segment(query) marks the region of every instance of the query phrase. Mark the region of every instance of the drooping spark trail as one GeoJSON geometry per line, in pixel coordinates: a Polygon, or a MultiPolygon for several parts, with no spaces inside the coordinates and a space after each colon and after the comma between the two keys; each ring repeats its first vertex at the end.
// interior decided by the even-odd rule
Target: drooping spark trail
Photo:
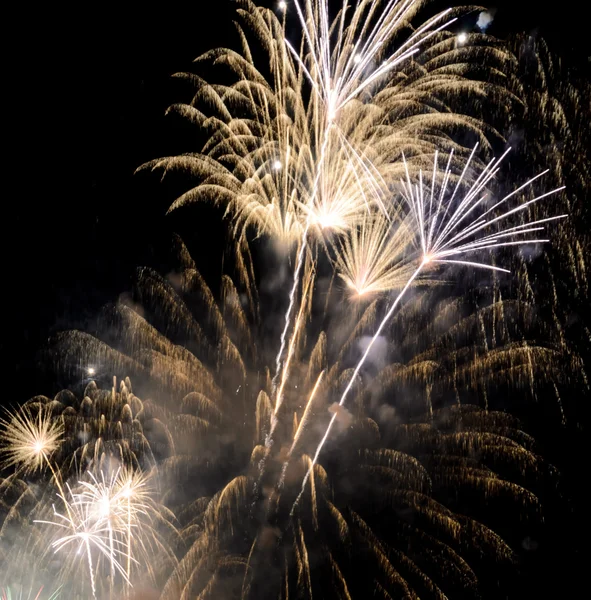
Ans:
{"type": "MultiPolygon", "coordinates": [[[[492,224],[501,224],[507,218],[520,213],[538,201],[562,190],[565,186],[560,187],[522,203],[511,209],[503,211],[507,201],[547,172],[543,172],[532,178],[481,213],[476,210],[481,207],[488,196],[484,191],[486,186],[499,170],[499,165],[510,149],[497,159],[492,159],[472,184],[464,183],[468,169],[477,149],[477,144],[468,159],[453,191],[448,198],[446,194],[451,174],[451,156],[444,171],[438,199],[435,194],[438,171],[437,152],[435,156],[431,186],[425,185],[420,171],[418,183],[412,184],[407,166],[406,171],[406,181],[400,180],[404,191],[403,197],[419,234],[420,263],[394,300],[356,366],[349,382],[342,394],[338,405],[343,406],[349,392],[368,356],[373,345],[390,319],[405,293],[423,270],[430,264],[448,263],[510,273],[507,269],[476,261],[467,261],[457,257],[483,250],[493,250],[510,246],[548,242],[548,239],[531,238],[527,235],[544,229],[543,224],[568,216],[563,214],[503,228],[493,234],[485,232],[492,224]],[[454,200],[458,191],[463,186],[467,186],[468,190],[454,208],[454,200]],[[500,214],[495,215],[494,210],[503,207],[500,214]],[[458,228],[470,216],[472,220],[458,228]],[[525,235],[526,239],[513,239],[525,235]]],[[[315,465],[337,417],[335,411],[318,446],[312,462],[304,478],[301,490],[294,503],[291,512],[293,514],[315,465]]]]}

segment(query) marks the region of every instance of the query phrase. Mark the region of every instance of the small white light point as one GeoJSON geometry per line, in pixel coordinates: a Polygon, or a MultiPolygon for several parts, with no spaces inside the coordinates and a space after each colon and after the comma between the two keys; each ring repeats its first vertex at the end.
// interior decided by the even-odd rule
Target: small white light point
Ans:
{"type": "Polygon", "coordinates": [[[362,58],[360,54],[356,54],[354,58],[354,62],[357,64],[359,64],[361,62],[362,58]]]}
{"type": "Polygon", "coordinates": [[[279,171],[277,170],[281,170],[282,166],[282,165],[281,161],[277,160],[273,162],[273,169],[279,171]]]}
{"type": "Polygon", "coordinates": [[[95,375],[96,371],[97,370],[93,367],[88,367],[87,370],[88,375],[92,376],[95,375]]]}
{"type": "Polygon", "coordinates": [[[287,2],[283,1],[280,1],[278,4],[279,9],[283,11],[285,11],[287,8],[287,2]]]}
{"type": "Polygon", "coordinates": [[[457,35],[457,40],[459,44],[464,44],[467,40],[467,34],[463,32],[457,35]]]}

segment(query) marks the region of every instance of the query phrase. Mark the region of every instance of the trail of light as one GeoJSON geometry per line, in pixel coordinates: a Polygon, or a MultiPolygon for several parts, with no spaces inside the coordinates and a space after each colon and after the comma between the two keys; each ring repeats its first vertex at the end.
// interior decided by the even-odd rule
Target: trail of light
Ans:
{"type": "Polygon", "coordinates": [[[296,320],[290,341],[286,360],[282,372],[282,377],[280,386],[278,390],[273,416],[274,414],[275,417],[283,401],[283,391],[288,378],[290,364],[294,354],[298,335],[300,329],[303,321],[304,316],[305,302],[304,302],[313,279],[313,272],[304,287],[300,304],[300,308],[296,320]]]}
{"type": "Polygon", "coordinates": [[[293,283],[289,298],[289,303],[285,318],[285,325],[281,337],[280,348],[276,358],[276,373],[272,383],[273,389],[273,393],[275,393],[277,382],[281,368],[281,358],[285,348],[287,333],[291,319],[291,315],[295,302],[295,296],[299,282],[299,278],[302,266],[303,266],[303,258],[307,245],[308,233],[310,225],[310,221],[309,219],[303,234],[301,246],[298,255],[296,266],[294,273],[293,283]]]}
{"type": "MultiPolygon", "coordinates": [[[[266,460],[273,444],[273,435],[278,424],[277,413],[283,400],[283,393],[284,387],[288,378],[290,362],[293,356],[299,330],[303,321],[305,304],[304,300],[308,290],[313,280],[313,274],[311,274],[304,288],[297,319],[291,337],[287,356],[282,373],[282,378],[280,386],[276,396],[276,404],[271,419],[270,429],[265,441],[266,453],[259,465],[259,480],[255,484],[255,495],[264,472],[266,460]]],[[[271,500],[270,506],[273,504],[271,500]]]]}
{"type": "MultiPolygon", "coordinates": [[[[424,259],[419,266],[414,272],[396,298],[378,328],[357,365],[343,393],[339,402],[339,406],[343,405],[352,386],[368,356],[374,344],[404,295],[427,263],[424,259]]],[[[304,492],[308,480],[321,452],[324,445],[330,434],[338,413],[335,412],[330,421],[326,431],[317,449],[313,459],[303,481],[301,490],[296,499],[289,514],[293,515],[296,507],[304,492]]]]}
{"type": "Polygon", "coordinates": [[[293,442],[289,452],[289,457],[293,452],[294,448],[295,448],[305,426],[307,422],[309,413],[314,399],[321,382],[325,373],[325,370],[323,370],[318,377],[305,408],[305,409],[295,434],[293,442]]]}
{"type": "Polygon", "coordinates": [[[308,420],[308,416],[311,409],[312,404],[325,372],[325,370],[323,370],[318,377],[305,408],[289,451],[282,467],[280,477],[277,485],[270,499],[268,513],[269,515],[278,502],[280,491],[283,487],[288,466],[294,450],[308,420]]]}
{"type": "Polygon", "coordinates": [[[455,264],[467,266],[472,266],[478,268],[483,268],[495,271],[510,273],[510,270],[486,264],[468,261],[452,260],[443,260],[435,259],[431,261],[437,263],[455,264]]]}
{"type": "Polygon", "coordinates": [[[310,396],[299,424],[287,457],[282,468],[279,484],[279,488],[283,487],[286,472],[290,459],[303,431],[308,420],[308,416],[316,394],[325,373],[324,369],[318,377],[310,396]]]}

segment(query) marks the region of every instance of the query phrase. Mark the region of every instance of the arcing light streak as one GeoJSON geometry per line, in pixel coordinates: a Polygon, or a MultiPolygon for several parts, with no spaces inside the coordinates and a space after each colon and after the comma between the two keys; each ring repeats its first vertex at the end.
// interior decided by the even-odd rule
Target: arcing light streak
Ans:
{"type": "Polygon", "coordinates": [[[272,382],[273,392],[275,392],[281,368],[281,359],[285,348],[287,332],[288,332],[291,319],[291,315],[295,301],[295,296],[299,282],[299,277],[304,260],[303,259],[307,245],[308,232],[310,224],[308,222],[303,234],[300,250],[298,254],[296,266],[294,273],[292,288],[290,294],[288,308],[286,312],[284,329],[281,335],[280,346],[275,362],[276,372],[272,382]]]}
{"type": "MultiPolygon", "coordinates": [[[[368,356],[373,345],[392,315],[403,296],[422,270],[431,264],[449,263],[498,271],[510,271],[485,263],[454,258],[480,251],[518,245],[546,242],[550,240],[527,237],[516,241],[512,238],[543,230],[542,224],[566,217],[564,214],[511,226],[494,233],[485,233],[493,224],[501,224],[507,218],[520,213],[538,201],[562,190],[564,186],[538,196],[500,214],[492,212],[501,207],[504,209],[507,201],[546,172],[537,175],[481,213],[475,210],[482,206],[487,194],[478,197],[485,187],[498,171],[500,163],[507,154],[509,149],[498,159],[492,159],[471,185],[464,181],[476,149],[476,144],[450,196],[446,195],[451,175],[451,154],[443,174],[438,199],[435,194],[438,171],[437,152],[434,161],[431,187],[423,182],[422,172],[419,173],[419,183],[412,183],[408,169],[406,181],[401,180],[405,200],[419,235],[420,263],[396,298],[383,319],[354,370],[353,374],[340,399],[339,406],[343,405],[352,386],[368,356]],[[468,188],[461,199],[454,204],[455,196],[463,185],[468,188]],[[471,221],[458,228],[470,215],[471,221]]],[[[292,508],[293,513],[304,491],[307,482],[337,417],[336,412],[331,419],[325,433],[318,446],[313,460],[304,478],[301,490],[296,499],[292,508]]]]}
{"type": "MultiPolygon", "coordinates": [[[[281,383],[277,391],[272,419],[276,419],[276,416],[283,402],[283,393],[289,374],[290,363],[294,353],[299,331],[304,320],[305,299],[311,286],[313,283],[314,273],[311,272],[304,283],[302,293],[302,299],[300,303],[300,308],[294,326],[290,341],[286,359],[282,371],[281,383]]],[[[271,432],[273,432],[275,420],[272,424],[271,432]]]]}
{"type": "Polygon", "coordinates": [[[324,369],[318,377],[310,395],[299,424],[295,433],[293,441],[282,467],[278,483],[270,499],[269,506],[269,510],[276,505],[280,492],[283,487],[287,470],[290,460],[308,420],[309,413],[318,389],[325,373],[324,369]]]}
{"type": "Polygon", "coordinates": [[[287,457],[282,468],[281,475],[278,487],[280,488],[283,486],[285,475],[290,459],[308,420],[308,417],[312,404],[325,373],[324,369],[318,377],[316,382],[313,388],[297,429],[287,457]]]}
{"type": "MultiPolygon", "coordinates": [[[[393,313],[403,296],[419,274],[425,263],[421,263],[421,265],[416,269],[394,301],[385,318],[383,319],[374,336],[368,345],[361,359],[358,363],[350,380],[339,402],[339,406],[343,405],[347,395],[372,348],[373,344],[380,334],[386,323],[393,313]]],[[[329,435],[338,414],[336,411],[331,419],[324,435],[317,449],[309,469],[304,478],[301,489],[295,501],[291,511],[292,515],[305,489],[306,484],[316,463],[324,445],[329,435]]]]}

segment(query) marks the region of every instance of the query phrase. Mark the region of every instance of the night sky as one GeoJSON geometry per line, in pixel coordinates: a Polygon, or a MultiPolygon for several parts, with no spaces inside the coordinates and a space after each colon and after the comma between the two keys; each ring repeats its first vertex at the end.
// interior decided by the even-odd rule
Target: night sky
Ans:
{"type": "MultiPolygon", "coordinates": [[[[165,218],[172,190],[157,183],[157,178],[132,174],[141,163],[155,157],[194,149],[186,131],[164,116],[165,107],[187,95],[169,75],[190,68],[193,57],[232,38],[230,0],[195,0],[191,2],[167,2],[153,9],[147,4],[113,6],[103,3],[80,3],[74,10],[48,4],[39,9],[23,5],[23,17],[5,21],[4,32],[12,32],[11,52],[3,56],[8,73],[4,117],[11,135],[9,167],[3,171],[5,213],[2,221],[5,264],[8,268],[3,289],[3,306],[9,331],[0,337],[3,372],[9,391],[2,399],[3,405],[21,402],[35,394],[54,394],[51,380],[39,374],[37,351],[52,332],[74,326],[91,317],[102,305],[127,290],[134,267],[145,264],[159,266],[170,244],[170,232],[177,231],[187,239],[200,268],[207,277],[220,272],[225,230],[216,211],[202,207],[165,218]]],[[[568,0],[552,4],[530,0],[496,1],[497,12],[489,32],[501,36],[522,30],[544,36],[569,65],[588,71],[591,49],[588,22],[576,9],[584,3],[568,0]]]]}

